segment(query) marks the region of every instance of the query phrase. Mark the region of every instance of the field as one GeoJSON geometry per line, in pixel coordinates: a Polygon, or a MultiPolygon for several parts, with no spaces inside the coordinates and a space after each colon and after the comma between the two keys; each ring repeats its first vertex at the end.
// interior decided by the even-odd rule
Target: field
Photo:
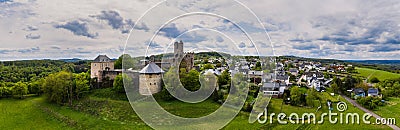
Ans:
{"type": "Polygon", "coordinates": [[[372,77],[376,77],[380,80],[382,81],[383,80],[396,78],[400,78],[400,74],[393,73],[385,71],[372,69],[366,68],[361,68],[357,67],[356,69],[359,74],[356,75],[361,76],[367,78],[371,76],[372,77]]]}
{"type": "MultiPolygon", "coordinates": [[[[10,99],[0,99],[1,116],[0,121],[1,124],[0,129],[150,129],[135,113],[131,108],[129,102],[122,100],[115,100],[92,95],[87,98],[77,103],[72,107],[68,107],[47,103],[43,97],[33,97],[22,100],[10,99]]],[[[234,120],[229,123],[224,129],[383,129],[388,129],[388,126],[377,125],[357,124],[330,124],[328,118],[324,117],[325,123],[316,125],[312,124],[290,124],[282,125],[277,123],[276,118],[273,120],[273,124],[269,124],[269,120],[266,124],[261,124],[257,122],[252,124],[248,123],[249,112],[240,112],[234,120]]],[[[166,110],[176,115],[190,118],[203,116],[208,114],[219,108],[220,105],[210,100],[196,104],[189,104],[178,101],[166,102],[159,102],[166,110]]],[[[282,99],[272,99],[268,112],[279,113],[282,106],[282,112],[287,114],[296,113],[300,114],[304,113],[315,112],[316,108],[296,107],[288,105],[282,105],[282,99]]],[[[318,122],[321,112],[329,112],[325,104],[327,99],[334,101],[338,99],[337,96],[331,96],[326,93],[322,93],[324,99],[322,108],[316,113],[318,122]]],[[[349,104],[347,112],[353,112],[362,114],[362,111],[349,104]]],[[[342,102],[345,99],[339,98],[342,102]]],[[[334,110],[333,112],[338,112],[334,110]]]]}
{"type": "Polygon", "coordinates": [[[0,129],[4,130],[11,129],[70,129],[66,124],[60,123],[57,119],[53,118],[45,113],[41,111],[41,109],[33,102],[37,99],[33,98],[31,98],[24,100],[4,99],[0,99],[0,129]]]}
{"type": "MultiPolygon", "coordinates": [[[[396,121],[400,121],[400,98],[388,98],[390,99],[386,102],[388,103],[387,105],[378,107],[374,112],[379,115],[385,118],[396,118],[396,121]]],[[[396,123],[396,125],[400,127],[400,123],[396,123]]]]}

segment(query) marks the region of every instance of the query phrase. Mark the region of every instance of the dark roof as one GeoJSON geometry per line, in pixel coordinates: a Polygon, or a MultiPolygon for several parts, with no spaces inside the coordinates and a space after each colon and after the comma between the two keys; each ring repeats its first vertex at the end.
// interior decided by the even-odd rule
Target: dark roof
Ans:
{"type": "Polygon", "coordinates": [[[279,80],[286,80],[290,77],[287,75],[276,75],[276,79],[279,80]]]}
{"type": "Polygon", "coordinates": [[[361,88],[355,88],[354,91],[354,93],[364,93],[364,90],[361,88]]]}
{"type": "Polygon", "coordinates": [[[110,62],[111,60],[108,56],[104,55],[100,55],[96,58],[95,58],[94,62],[110,62]]]}
{"type": "Polygon", "coordinates": [[[290,67],[289,72],[297,72],[299,71],[295,68],[291,68],[290,67]]]}
{"type": "Polygon", "coordinates": [[[369,94],[377,94],[378,93],[378,89],[374,88],[369,88],[368,91],[369,94]]]}
{"type": "Polygon", "coordinates": [[[305,75],[306,73],[307,77],[313,77],[315,73],[316,78],[317,77],[324,77],[323,73],[319,72],[306,72],[305,75]]]}
{"type": "Polygon", "coordinates": [[[152,62],[150,63],[142,69],[139,73],[142,74],[155,74],[164,73],[164,72],[160,67],[155,64],[155,63],[152,62]]]}

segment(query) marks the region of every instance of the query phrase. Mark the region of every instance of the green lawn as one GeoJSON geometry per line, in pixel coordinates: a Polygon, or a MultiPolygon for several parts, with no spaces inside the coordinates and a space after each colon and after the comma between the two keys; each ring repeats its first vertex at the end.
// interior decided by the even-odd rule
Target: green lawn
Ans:
{"type": "MultiPolygon", "coordinates": [[[[340,124],[341,123],[335,124],[331,124],[328,117],[324,117],[324,123],[322,124],[315,124],[317,125],[311,124],[294,124],[280,125],[275,122],[275,124],[265,126],[262,128],[271,129],[269,128],[276,129],[330,129],[334,130],[334,129],[338,130],[345,129],[390,129],[390,128],[384,125],[376,125],[364,124],[361,119],[364,112],[357,108],[351,105],[351,104],[341,97],[339,97],[339,101],[343,101],[347,103],[348,109],[344,112],[344,116],[347,113],[358,113],[360,116],[360,124],[344,124],[346,123],[340,124]]],[[[328,112],[328,108],[326,104],[326,100],[329,99],[333,101],[338,101],[338,96],[331,96],[327,93],[321,93],[323,99],[322,102],[322,108],[317,112],[314,111],[316,111],[317,107],[312,108],[298,107],[293,106],[289,105],[283,105],[282,110],[282,112],[288,115],[292,113],[296,113],[300,115],[300,117],[303,113],[307,113],[315,112],[317,118],[317,122],[318,121],[322,119],[320,118],[322,113],[326,113],[328,112]]],[[[272,99],[271,105],[272,107],[269,111],[271,110],[272,112],[279,113],[281,109],[282,100],[280,99],[272,99]]],[[[342,113],[336,110],[336,104],[337,103],[333,104],[334,109],[333,112],[336,113],[342,113]]],[[[369,120],[373,121],[376,119],[372,118],[369,120]]]]}
{"type": "Polygon", "coordinates": [[[356,75],[364,77],[366,78],[370,76],[372,77],[376,77],[380,80],[382,81],[383,80],[396,78],[400,78],[400,74],[393,73],[385,71],[372,69],[366,68],[362,68],[356,67],[356,69],[359,74],[356,75]]]}
{"type": "Polygon", "coordinates": [[[5,130],[16,129],[20,130],[31,129],[44,129],[42,130],[51,129],[70,129],[70,128],[67,124],[59,122],[58,120],[41,111],[41,110],[34,101],[38,98],[29,98],[24,100],[6,99],[0,99],[0,129],[5,130]]]}
{"type": "MultiPolygon", "coordinates": [[[[129,102],[121,100],[115,100],[104,98],[100,96],[88,96],[90,97],[75,103],[74,107],[68,107],[47,103],[43,97],[33,97],[22,100],[6,99],[0,99],[1,118],[0,123],[0,129],[150,129],[135,113],[131,108],[129,102]]],[[[224,129],[383,129],[390,129],[386,126],[378,125],[355,124],[351,125],[337,124],[329,124],[328,118],[324,118],[326,123],[317,125],[303,124],[295,124],[279,125],[275,119],[273,124],[248,123],[249,112],[240,112],[237,117],[232,120],[224,129]]],[[[204,116],[218,109],[220,105],[210,100],[207,100],[201,103],[195,104],[184,103],[179,101],[165,102],[158,103],[168,111],[176,115],[190,118],[204,116]]],[[[307,112],[315,112],[316,108],[297,107],[288,105],[282,105],[282,112],[289,114],[295,112],[301,114],[307,112]]],[[[280,113],[282,99],[272,99],[271,106],[268,112],[280,113]]],[[[363,113],[362,111],[348,104],[349,109],[345,112],[350,112],[363,113]]],[[[324,100],[322,109],[317,112],[317,119],[322,112],[328,112],[324,100]]],[[[333,97],[324,92],[322,98],[326,99],[337,100],[337,96],[333,97]]],[[[339,100],[344,101],[341,97],[339,100]]]]}
{"type": "Polygon", "coordinates": [[[400,123],[397,123],[399,120],[400,122],[400,98],[389,98],[388,102],[387,100],[387,105],[378,107],[374,112],[384,118],[394,118],[397,120],[396,125],[400,127],[400,123]]]}

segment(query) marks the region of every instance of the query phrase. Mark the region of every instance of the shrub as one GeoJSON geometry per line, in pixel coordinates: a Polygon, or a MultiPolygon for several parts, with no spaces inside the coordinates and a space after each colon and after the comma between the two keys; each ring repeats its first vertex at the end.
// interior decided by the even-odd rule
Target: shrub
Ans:
{"type": "Polygon", "coordinates": [[[373,77],[369,79],[369,82],[374,83],[379,83],[380,81],[377,77],[373,77]]]}
{"type": "Polygon", "coordinates": [[[15,84],[12,89],[12,94],[16,96],[20,96],[19,97],[21,100],[25,94],[26,95],[28,92],[28,87],[25,83],[21,82],[19,82],[15,84]]]}
{"type": "Polygon", "coordinates": [[[74,75],[70,72],[64,71],[59,72],[54,74],[50,74],[47,78],[46,76],[44,83],[43,84],[43,90],[49,101],[57,103],[63,105],[67,102],[70,106],[74,100],[77,100],[84,95],[81,94],[84,93],[88,91],[89,89],[88,80],[89,82],[88,76],[89,75],[85,73],[74,75]]]}
{"type": "Polygon", "coordinates": [[[383,106],[384,104],[380,101],[383,99],[376,97],[362,97],[364,98],[359,98],[358,97],[357,102],[360,104],[364,107],[368,109],[372,110],[379,106],[383,106]]]}

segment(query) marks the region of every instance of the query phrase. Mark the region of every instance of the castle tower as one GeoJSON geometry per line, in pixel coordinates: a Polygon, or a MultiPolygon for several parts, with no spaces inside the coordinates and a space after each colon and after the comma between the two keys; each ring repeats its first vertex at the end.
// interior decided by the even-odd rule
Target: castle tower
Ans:
{"type": "Polygon", "coordinates": [[[181,41],[179,42],[175,42],[174,45],[174,56],[175,58],[179,58],[183,56],[184,52],[183,51],[183,42],[181,41]]]}
{"type": "Polygon", "coordinates": [[[161,76],[164,71],[154,63],[152,62],[151,62],[139,72],[139,93],[142,95],[151,95],[160,92],[162,87],[161,86],[161,82],[162,78],[161,76]]]}
{"type": "Polygon", "coordinates": [[[181,41],[179,42],[175,42],[174,45],[174,56],[172,60],[171,65],[175,66],[184,65],[179,67],[187,68],[185,69],[188,71],[190,71],[194,66],[194,53],[185,53],[183,50],[183,42],[181,41]],[[185,64],[180,64],[183,63],[185,64]]]}

